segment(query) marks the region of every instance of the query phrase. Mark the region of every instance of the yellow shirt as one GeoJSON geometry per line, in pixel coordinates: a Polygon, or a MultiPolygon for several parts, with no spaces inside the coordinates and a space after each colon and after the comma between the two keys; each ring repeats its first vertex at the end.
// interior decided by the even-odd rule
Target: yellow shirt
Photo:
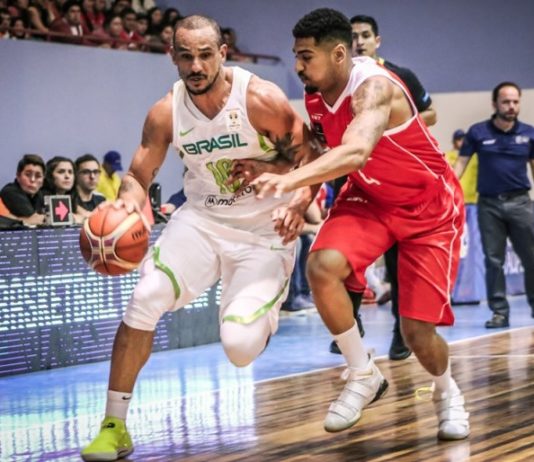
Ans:
{"type": "MultiPolygon", "coordinates": [[[[466,204],[476,204],[478,199],[477,187],[478,165],[478,158],[477,154],[474,154],[469,161],[460,181],[464,195],[464,200],[466,204]]],[[[445,153],[446,159],[452,167],[458,157],[458,151],[454,150],[445,153]]]]}
{"type": "Polygon", "coordinates": [[[121,183],[121,179],[115,171],[110,178],[102,166],[98,184],[96,190],[98,192],[105,196],[107,200],[114,201],[117,197],[119,188],[121,183]]]}

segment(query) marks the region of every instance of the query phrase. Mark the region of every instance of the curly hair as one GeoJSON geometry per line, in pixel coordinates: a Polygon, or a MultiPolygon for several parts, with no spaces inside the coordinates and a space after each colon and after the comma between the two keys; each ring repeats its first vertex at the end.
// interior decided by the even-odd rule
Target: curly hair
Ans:
{"type": "Polygon", "coordinates": [[[317,44],[326,41],[341,41],[350,48],[352,43],[352,30],[351,25],[347,17],[343,14],[336,10],[328,8],[321,8],[312,11],[300,19],[294,27],[292,32],[294,38],[306,38],[313,37],[317,44]]]}

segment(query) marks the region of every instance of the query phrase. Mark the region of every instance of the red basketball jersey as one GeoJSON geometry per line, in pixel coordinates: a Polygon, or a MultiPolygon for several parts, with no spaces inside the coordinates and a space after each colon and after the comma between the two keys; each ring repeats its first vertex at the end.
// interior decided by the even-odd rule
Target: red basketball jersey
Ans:
{"type": "Polygon", "coordinates": [[[320,93],[305,94],[305,103],[313,131],[321,142],[326,146],[332,148],[340,144],[346,128],[354,117],[351,106],[351,98],[358,87],[368,78],[374,76],[385,76],[401,88],[412,106],[414,115],[401,126],[386,130],[375,147],[363,169],[349,174],[350,182],[344,194],[363,196],[367,199],[388,206],[407,206],[421,203],[436,188],[440,186],[440,178],[450,168],[436,142],[421,119],[407,89],[398,77],[370,58],[353,58],[354,64],[348,84],[334,105],[330,106],[324,101],[320,93]]]}

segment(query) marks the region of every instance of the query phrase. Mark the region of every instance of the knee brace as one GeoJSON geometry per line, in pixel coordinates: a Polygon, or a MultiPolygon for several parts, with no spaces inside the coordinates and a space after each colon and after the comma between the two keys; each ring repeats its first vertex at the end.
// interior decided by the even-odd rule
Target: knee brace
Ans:
{"type": "Polygon", "coordinates": [[[173,309],[176,301],[173,286],[168,276],[154,266],[152,259],[148,259],[143,265],[140,278],[129,301],[123,320],[128,326],[138,329],[151,331],[155,330],[156,324],[164,313],[173,309]]]}

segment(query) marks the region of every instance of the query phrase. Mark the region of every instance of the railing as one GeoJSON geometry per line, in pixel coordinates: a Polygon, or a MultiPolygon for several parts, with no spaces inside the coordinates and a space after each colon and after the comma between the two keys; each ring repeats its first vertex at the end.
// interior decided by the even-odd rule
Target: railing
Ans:
{"type": "MultiPolygon", "coordinates": [[[[98,47],[105,45],[110,45],[110,47],[123,47],[132,51],[137,51],[161,53],[169,53],[170,47],[145,41],[139,42],[91,34],[89,35],[77,36],[65,34],[59,32],[49,31],[45,32],[34,29],[24,29],[24,32],[31,38],[36,38],[47,42],[64,43],[68,44],[98,47]]],[[[238,52],[240,53],[232,53],[228,55],[228,60],[243,61],[257,63],[261,60],[277,63],[281,61],[280,57],[272,55],[238,52]]],[[[11,28],[10,32],[14,32],[11,28]]]]}

